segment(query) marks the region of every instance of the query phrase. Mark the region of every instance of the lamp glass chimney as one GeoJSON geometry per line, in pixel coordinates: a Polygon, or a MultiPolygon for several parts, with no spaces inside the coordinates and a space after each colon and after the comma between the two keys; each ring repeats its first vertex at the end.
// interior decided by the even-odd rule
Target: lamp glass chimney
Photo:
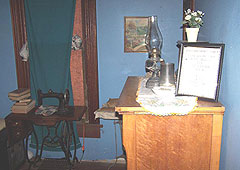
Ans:
{"type": "Polygon", "coordinates": [[[158,23],[157,16],[151,16],[149,22],[149,27],[148,32],[146,36],[146,43],[148,51],[150,55],[150,58],[154,53],[155,55],[157,54],[160,58],[162,45],[163,44],[163,40],[162,35],[158,26],[158,23]]]}

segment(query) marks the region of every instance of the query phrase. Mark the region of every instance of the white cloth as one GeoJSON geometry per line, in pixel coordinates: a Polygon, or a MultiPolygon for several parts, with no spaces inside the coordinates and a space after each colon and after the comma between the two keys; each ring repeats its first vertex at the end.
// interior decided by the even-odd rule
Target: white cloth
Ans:
{"type": "Polygon", "coordinates": [[[58,107],[56,106],[42,106],[42,105],[39,107],[38,108],[35,112],[36,115],[50,116],[51,115],[58,111],[58,107]]]}
{"type": "Polygon", "coordinates": [[[175,96],[175,88],[176,87],[167,89],[159,88],[154,88],[153,90],[145,87],[147,79],[146,78],[142,78],[140,82],[140,83],[137,96],[137,102],[143,107],[150,112],[148,113],[150,114],[162,116],[173,115],[185,115],[192,111],[197,104],[197,97],[185,96],[175,96]]]}
{"type": "Polygon", "coordinates": [[[119,118],[118,116],[117,118],[115,111],[115,107],[118,102],[119,99],[117,98],[111,98],[106,102],[108,103],[104,103],[102,108],[100,108],[94,112],[95,116],[95,119],[99,118],[101,119],[114,120],[118,120],[119,118]]]}
{"type": "Polygon", "coordinates": [[[22,58],[22,61],[26,61],[24,62],[28,61],[29,56],[29,52],[28,43],[27,41],[20,50],[20,52],[19,53],[22,58]]]}
{"type": "Polygon", "coordinates": [[[95,111],[94,113],[95,115],[95,119],[99,118],[102,119],[112,120],[116,120],[120,119],[116,116],[115,109],[113,108],[103,108],[105,107],[101,108],[95,111]]]}

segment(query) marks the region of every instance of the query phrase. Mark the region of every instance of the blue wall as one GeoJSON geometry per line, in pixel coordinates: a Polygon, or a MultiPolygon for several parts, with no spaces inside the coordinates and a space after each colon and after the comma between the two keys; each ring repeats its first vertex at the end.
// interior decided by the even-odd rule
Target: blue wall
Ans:
{"type": "Polygon", "coordinates": [[[220,100],[226,108],[223,124],[222,146],[221,151],[221,155],[220,170],[239,170],[240,168],[239,160],[240,154],[240,144],[239,146],[240,136],[239,130],[240,126],[240,113],[239,115],[240,105],[239,99],[240,89],[239,87],[240,83],[239,69],[240,61],[240,52],[239,54],[240,46],[240,24],[239,20],[240,14],[240,0],[232,0],[228,1],[222,0],[196,0],[196,8],[205,11],[204,24],[200,32],[200,40],[203,40],[213,42],[221,42],[225,43],[225,53],[223,67],[223,71],[220,94],[220,100]]]}
{"type": "MultiPolygon", "coordinates": [[[[99,71],[100,105],[106,102],[110,98],[118,98],[122,88],[128,75],[144,75],[144,64],[148,54],[140,53],[123,53],[123,20],[124,16],[141,16],[158,15],[159,19],[159,25],[163,35],[164,40],[163,51],[163,58],[169,62],[177,63],[177,50],[175,46],[177,40],[181,39],[181,30],[180,30],[182,2],[175,0],[166,1],[154,0],[150,4],[148,0],[127,0],[118,1],[110,0],[97,0],[98,39],[99,71]]],[[[240,148],[239,144],[240,138],[240,134],[238,131],[240,119],[239,109],[240,103],[238,99],[240,79],[238,73],[238,69],[240,64],[239,47],[240,41],[239,32],[240,28],[239,21],[240,2],[237,0],[224,1],[226,0],[196,0],[196,8],[205,11],[204,25],[201,29],[199,39],[212,42],[222,42],[226,44],[220,95],[220,100],[226,107],[224,118],[220,170],[240,170],[240,165],[237,160],[240,156],[240,148]]],[[[1,57],[0,66],[1,70],[0,75],[1,82],[0,95],[0,117],[4,117],[9,113],[12,102],[8,100],[7,93],[11,90],[17,87],[15,68],[14,54],[9,4],[8,0],[0,0],[0,59],[1,57]]],[[[113,121],[101,121],[104,126],[101,139],[88,139],[85,141],[86,145],[86,150],[84,159],[109,159],[115,157],[114,138],[114,128],[113,121]]],[[[118,141],[118,151],[121,155],[120,141],[118,141]]],[[[119,130],[118,132],[118,140],[119,138],[119,130]]]]}
{"type": "MultiPolygon", "coordinates": [[[[115,0],[97,0],[97,23],[98,45],[99,79],[100,102],[100,106],[110,98],[118,98],[125,82],[128,76],[145,76],[145,61],[148,57],[146,53],[124,53],[124,16],[146,16],[157,15],[159,26],[163,36],[163,40],[162,58],[164,58],[166,62],[172,62],[177,64],[178,50],[176,46],[176,42],[182,39],[182,30],[180,29],[182,18],[182,2],[177,0],[150,0],[123,0],[119,1],[115,0]]],[[[10,12],[8,0],[0,0],[1,4],[0,15],[1,30],[0,34],[1,58],[0,66],[1,70],[0,76],[1,80],[0,99],[0,117],[5,117],[10,110],[12,104],[7,97],[7,93],[17,87],[16,79],[14,55],[13,43],[12,38],[10,12]]],[[[100,121],[103,126],[100,139],[85,139],[85,151],[84,160],[109,159],[115,158],[114,121],[102,120],[100,121]]],[[[119,127],[117,125],[117,141],[118,155],[121,155],[121,144],[119,127]]],[[[44,156],[49,157],[54,157],[55,154],[48,152],[44,152],[44,156]]],[[[81,157],[81,150],[79,150],[77,154],[81,157]]],[[[61,157],[63,155],[56,154],[61,157]]]]}
{"type": "MultiPolygon", "coordinates": [[[[100,105],[106,102],[110,98],[118,98],[128,76],[145,76],[145,61],[148,57],[147,53],[124,53],[124,16],[145,16],[158,15],[158,22],[163,38],[162,58],[164,58],[166,62],[170,62],[177,63],[178,53],[178,49],[176,46],[176,42],[182,39],[182,30],[180,29],[182,18],[182,5],[181,1],[175,0],[167,0],[169,1],[161,0],[123,0],[119,1],[113,0],[97,0],[97,21],[98,49],[99,77],[100,99],[100,105]]],[[[104,132],[101,139],[94,144],[98,147],[99,153],[104,153],[104,158],[113,158],[115,152],[114,145],[113,121],[101,121],[103,124],[103,130],[104,132]]]]}
{"type": "Polygon", "coordinates": [[[16,89],[17,85],[15,62],[13,43],[11,20],[11,18],[9,4],[9,0],[0,0],[0,30],[1,28],[0,35],[0,70],[1,68],[0,75],[0,80],[1,78],[0,85],[0,117],[4,117],[9,113],[12,103],[8,98],[8,92],[12,90],[16,89]]]}
{"type": "Polygon", "coordinates": [[[145,75],[145,61],[148,56],[146,53],[124,53],[124,16],[143,16],[158,15],[158,22],[163,38],[162,58],[164,58],[166,62],[170,62],[177,63],[178,50],[176,46],[176,42],[181,39],[181,29],[180,29],[182,17],[182,4],[177,0],[171,0],[167,1],[161,0],[156,0],[149,2],[149,0],[123,0],[119,1],[109,0],[97,0],[97,7],[98,47],[99,67],[100,103],[106,102],[109,97],[119,97],[122,88],[128,75],[145,75]]]}

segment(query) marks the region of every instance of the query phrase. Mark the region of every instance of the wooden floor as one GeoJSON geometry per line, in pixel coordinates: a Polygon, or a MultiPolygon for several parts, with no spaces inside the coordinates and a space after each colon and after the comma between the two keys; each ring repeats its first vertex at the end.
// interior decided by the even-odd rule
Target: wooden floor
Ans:
{"type": "MultiPolygon", "coordinates": [[[[82,161],[74,164],[74,165],[72,168],[72,170],[126,170],[126,165],[125,161],[121,160],[117,160],[117,162],[114,160],[110,160],[112,161],[82,161]]],[[[68,170],[70,169],[69,166],[65,160],[61,159],[45,159],[39,162],[38,162],[36,167],[32,166],[31,169],[32,170],[68,170]]],[[[29,165],[26,161],[25,164],[22,166],[21,166],[19,170],[28,170],[29,166],[29,165]]]]}

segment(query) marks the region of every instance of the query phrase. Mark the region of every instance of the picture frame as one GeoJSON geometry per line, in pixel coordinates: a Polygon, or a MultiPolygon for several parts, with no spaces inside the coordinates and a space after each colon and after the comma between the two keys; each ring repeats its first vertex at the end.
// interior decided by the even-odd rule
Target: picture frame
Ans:
{"type": "Polygon", "coordinates": [[[140,17],[126,16],[124,18],[124,52],[129,53],[146,53],[148,52],[145,44],[145,37],[147,33],[148,29],[149,21],[149,17],[143,17],[145,16],[140,17]]]}
{"type": "Polygon", "coordinates": [[[176,96],[195,96],[200,98],[204,100],[204,99],[218,102],[222,68],[225,44],[207,43],[192,43],[186,42],[180,44],[179,58],[177,78],[176,87],[176,96]]]}

